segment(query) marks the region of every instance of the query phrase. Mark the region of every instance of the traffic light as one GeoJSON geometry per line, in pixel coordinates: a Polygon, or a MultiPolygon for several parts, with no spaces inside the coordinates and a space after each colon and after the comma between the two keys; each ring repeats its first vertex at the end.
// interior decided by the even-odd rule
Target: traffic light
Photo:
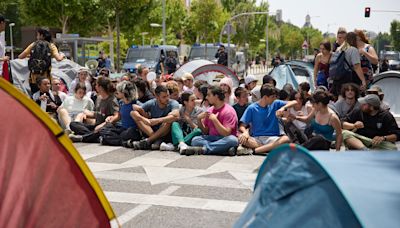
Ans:
{"type": "Polygon", "coordinates": [[[366,18],[370,17],[370,10],[371,12],[370,7],[365,7],[365,16],[366,18]]]}

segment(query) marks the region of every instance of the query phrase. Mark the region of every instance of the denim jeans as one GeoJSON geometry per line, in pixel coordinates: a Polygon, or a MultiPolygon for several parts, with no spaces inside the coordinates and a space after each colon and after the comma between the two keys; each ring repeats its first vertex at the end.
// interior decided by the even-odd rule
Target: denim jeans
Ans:
{"type": "Polygon", "coordinates": [[[229,148],[238,146],[238,139],[236,136],[230,135],[225,137],[221,136],[201,135],[203,136],[197,136],[192,139],[192,146],[198,146],[205,147],[206,149],[206,153],[204,154],[211,155],[228,155],[228,152],[229,148]]]}

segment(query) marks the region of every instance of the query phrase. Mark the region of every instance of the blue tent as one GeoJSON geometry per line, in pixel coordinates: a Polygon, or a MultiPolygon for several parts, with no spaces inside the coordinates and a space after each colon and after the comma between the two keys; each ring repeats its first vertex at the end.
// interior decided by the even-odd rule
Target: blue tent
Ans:
{"type": "Polygon", "coordinates": [[[254,195],[234,227],[344,227],[400,227],[400,153],[394,152],[342,152],[338,153],[320,152],[309,153],[305,148],[294,144],[288,144],[280,147],[270,153],[260,168],[256,182],[254,195]]]}

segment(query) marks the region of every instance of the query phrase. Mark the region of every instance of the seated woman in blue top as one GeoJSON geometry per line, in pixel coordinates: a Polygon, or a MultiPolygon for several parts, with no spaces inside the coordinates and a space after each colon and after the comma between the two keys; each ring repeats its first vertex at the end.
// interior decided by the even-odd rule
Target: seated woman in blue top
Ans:
{"type": "Polygon", "coordinates": [[[296,116],[295,119],[304,122],[311,122],[311,126],[313,130],[313,137],[301,145],[310,150],[329,150],[331,145],[332,141],[336,141],[335,145],[336,151],[339,151],[343,140],[342,135],[342,130],[340,121],[335,112],[328,107],[331,98],[329,93],[321,90],[317,90],[311,97],[311,102],[313,107],[313,111],[307,116],[296,116]],[[336,130],[336,136],[333,135],[336,130]]]}
{"type": "Polygon", "coordinates": [[[119,110],[118,115],[110,117],[106,119],[107,125],[100,130],[100,143],[104,145],[108,145],[119,146],[123,145],[125,141],[132,140],[140,140],[141,136],[136,123],[130,115],[130,113],[133,109],[133,105],[137,103],[138,94],[136,86],[132,83],[128,81],[122,81],[117,84],[116,89],[116,96],[119,100],[119,110]]]}

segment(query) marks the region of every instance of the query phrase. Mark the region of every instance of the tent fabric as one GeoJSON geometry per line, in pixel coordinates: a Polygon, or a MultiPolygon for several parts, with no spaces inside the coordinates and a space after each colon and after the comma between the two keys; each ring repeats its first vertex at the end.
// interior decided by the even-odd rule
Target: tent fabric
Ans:
{"type": "Polygon", "coordinates": [[[400,154],[395,152],[356,152],[330,153],[324,152],[310,153],[303,147],[292,144],[279,147],[270,153],[260,168],[255,185],[255,191],[253,197],[237,222],[234,227],[380,227],[394,227],[400,225],[400,206],[400,183],[398,179],[400,172],[400,154]]]}
{"type": "Polygon", "coordinates": [[[390,104],[390,111],[395,114],[400,115],[400,102],[398,102],[398,90],[400,86],[400,72],[396,71],[388,71],[386,72],[378,74],[380,75],[375,76],[373,81],[372,83],[373,85],[377,85],[381,87],[384,94],[384,101],[390,104]]]}
{"type": "Polygon", "coordinates": [[[215,80],[216,82],[222,78],[217,78],[218,75],[223,75],[232,79],[234,88],[239,86],[239,80],[236,74],[231,70],[225,66],[218,64],[216,64],[208,60],[193,60],[181,66],[174,74],[174,78],[180,78],[186,73],[190,73],[194,76],[195,80],[203,80],[208,82],[208,84],[213,84],[215,80]]]}
{"type": "Polygon", "coordinates": [[[281,89],[282,89],[285,84],[289,84],[293,85],[294,88],[298,88],[298,84],[299,84],[296,79],[296,76],[292,70],[289,65],[283,64],[282,64],[278,66],[271,72],[271,76],[277,81],[276,88],[281,89]]]}
{"type": "MultiPolygon", "coordinates": [[[[28,68],[28,59],[26,58],[24,59],[19,59],[11,60],[10,63],[13,80],[14,85],[22,91],[28,94],[28,91],[30,91],[29,80],[28,81],[30,72],[28,68]]],[[[52,68],[51,73],[52,77],[57,77],[62,79],[66,84],[68,88],[73,80],[75,79],[78,71],[81,67],[80,65],[70,60],[66,59],[59,62],[52,58],[52,68]]]]}
{"type": "Polygon", "coordinates": [[[315,90],[314,89],[313,70],[313,66],[311,63],[297,60],[293,60],[291,61],[285,62],[273,68],[269,74],[278,82],[276,86],[278,89],[282,89],[284,85],[288,83],[294,86],[296,89],[300,83],[304,82],[308,82],[311,87],[311,91],[315,90]]]}
{"type": "Polygon", "coordinates": [[[0,79],[0,106],[3,107],[0,116],[2,120],[0,124],[0,227],[110,227],[110,220],[115,219],[115,214],[96,180],[68,138],[57,124],[50,119],[46,113],[42,112],[39,106],[3,79],[0,79]]]}

